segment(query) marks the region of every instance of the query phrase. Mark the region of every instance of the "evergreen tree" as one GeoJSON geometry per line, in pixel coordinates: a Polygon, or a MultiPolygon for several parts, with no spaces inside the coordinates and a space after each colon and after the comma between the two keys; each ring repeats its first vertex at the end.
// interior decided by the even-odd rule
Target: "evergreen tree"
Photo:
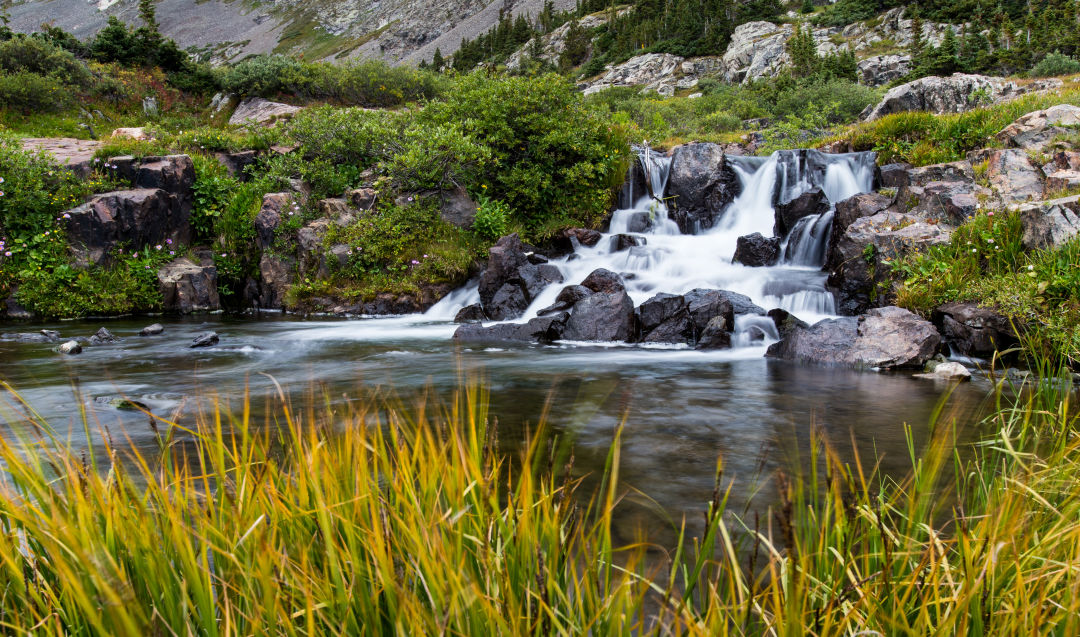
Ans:
{"type": "Polygon", "coordinates": [[[791,59],[791,74],[797,78],[805,78],[815,75],[819,70],[821,61],[816,50],[816,45],[810,28],[799,24],[796,28],[794,33],[787,43],[787,50],[791,59]]]}
{"type": "Polygon", "coordinates": [[[445,61],[441,52],[441,49],[437,47],[433,55],[431,63],[431,67],[437,72],[441,72],[445,66],[445,61]]]}

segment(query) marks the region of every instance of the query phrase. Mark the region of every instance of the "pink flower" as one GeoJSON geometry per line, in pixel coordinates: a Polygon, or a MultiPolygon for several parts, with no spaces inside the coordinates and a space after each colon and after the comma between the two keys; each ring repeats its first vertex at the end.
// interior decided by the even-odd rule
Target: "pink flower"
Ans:
{"type": "Polygon", "coordinates": [[[8,257],[12,256],[12,252],[10,251],[5,251],[4,255],[7,257],[8,257]]]}
{"type": "Polygon", "coordinates": [[[159,244],[155,246],[155,249],[159,251],[162,250],[163,246],[160,244],[159,244]]]}

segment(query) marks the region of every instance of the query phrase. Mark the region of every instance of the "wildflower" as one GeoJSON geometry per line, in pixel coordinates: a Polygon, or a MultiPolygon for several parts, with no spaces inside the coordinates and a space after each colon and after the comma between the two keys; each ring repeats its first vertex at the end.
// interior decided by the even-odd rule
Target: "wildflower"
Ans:
{"type": "Polygon", "coordinates": [[[1027,267],[1028,271],[1034,271],[1035,268],[1034,265],[1028,265],[1027,267]]]}
{"type": "Polygon", "coordinates": [[[977,249],[976,248],[972,248],[971,252],[973,253],[977,253],[977,249]]]}
{"type": "Polygon", "coordinates": [[[4,196],[4,192],[2,191],[0,191],[0,197],[4,196]]]}
{"type": "Polygon", "coordinates": [[[173,242],[172,239],[166,239],[166,244],[168,245],[172,245],[173,242]]]}
{"type": "Polygon", "coordinates": [[[7,257],[8,257],[12,256],[12,252],[9,250],[10,251],[5,251],[4,255],[7,257]]]}
{"type": "Polygon", "coordinates": [[[990,211],[986,213],[988,217],[992,217],[994,216],[994,212],[993,211],[990,211]]]}
{"type": "Polygon", "coordinates": [[[170,256],[175,255],[175,251],[170,250],[169,253],[170,256]]]}
{"type": "Polygon", "coordinates": [[[428,258],[429,256],[428,254],[424,254],[423,257],[424,258],[428,258]]]}
{"type": "Polygon", "coordinates": [[[994,239],[991,238],[987,240],[989,244],[994,244],[994,239]]]}
{"type": "Polygon", "coordinates": [[[419,265],[420,263],[419,261],[414,259],[415,260],[411,260],[411,264],[414,265],[419,265]]]}
{"type": "Polygon", "coordinates": [[[220,257],[221,256],[223,258],[227,257],[227,253],[221,253],[220,257]]]}
{"type": "Polygon", "coordinates": [[[70,214],[66,213],[65,213],[61,216],[65,219],[69,219],[71,218],[70,214]]]}
{"type": "Polygon", "coordinates": [[[159,244],[155,246],[155,249],[159,251],[162,250],[163,246],[160,244],[159,244]]]}
{"type": "Polygon", "coordinates": [[[2,177],[0,177],[0,184],[4,183],[4,178],[2,177]]]}

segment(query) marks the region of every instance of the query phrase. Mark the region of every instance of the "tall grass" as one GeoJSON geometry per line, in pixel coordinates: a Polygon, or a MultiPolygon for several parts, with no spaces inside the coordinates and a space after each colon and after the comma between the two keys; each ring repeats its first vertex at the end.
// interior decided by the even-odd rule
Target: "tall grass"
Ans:
{"type": "MultiPolygon", "coordinates": [[[[819,437],[803,470],[777,475],[781,499],[754,522],[724,511],[728,488],[721,476],[696,538],[684,527],[675,547],[616,546],[610,526],[623,489],[619,479],[619,434],[615,433],[600,487],[588,495],[573,477],[573,459],[545,443],[543,414],[513,464],[499,450],[497,428],[488,424],[483,391],[465,388],[447,402],[357,401],[349,409],[311,404],[298,412],[278,400],[275,422],[252,423],[247,398],[235,413],[222,405],[202,415],[192,430],[155,417],[160,453],[144,458],[109,440],[103,457],[75,453],[38,417],[21,440],[0,440],[0,452],[8,472],[0,493],[0,627],[10,633],[147,634],[607,634],[776,635],[1076,634],[1080,627],[1080,463],[1068,382],[1047,383],[1016,401],[1001,390],[997,412],[985,423],[990,433],[971,461],[959,460],[943,416],[928,450],[911,449],[913,473],[904,481],[890,482],[859,462],[847,466],[819,437]]],[[[30,412],[11,391],[8,412],[30,412]]]]}

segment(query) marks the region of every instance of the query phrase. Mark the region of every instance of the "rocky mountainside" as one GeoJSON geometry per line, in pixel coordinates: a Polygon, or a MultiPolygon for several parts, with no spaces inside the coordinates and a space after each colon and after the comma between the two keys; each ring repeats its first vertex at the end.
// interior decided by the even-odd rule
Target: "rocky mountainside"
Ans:
{"type": "MultiPolygon", "coordinates": [[[[542,0],[274,0],[256,3],[233,0],[159,0],[156,11],[163,33],[185,48],[195,47],[217,61],[234,61],[251,54],[279,52],[302,54],[309,59],[332,57],[380,58],[390,62],[412,62],[431,55],[437,47],[446,55],[456,50],[463,38],[474,38],[497,24],[502,10],[515,15],[540,13],[542,0]]],[[[51,23],[86,39],[95,34],[112,15],[134,25],[138,23],[137,0],[25,0],[10,7],[11,26],[18,31],[34,31],[43,23],[51,23]]],[[[573,7],[573,0],[557,0],[556,9],[573,7]]]]}

